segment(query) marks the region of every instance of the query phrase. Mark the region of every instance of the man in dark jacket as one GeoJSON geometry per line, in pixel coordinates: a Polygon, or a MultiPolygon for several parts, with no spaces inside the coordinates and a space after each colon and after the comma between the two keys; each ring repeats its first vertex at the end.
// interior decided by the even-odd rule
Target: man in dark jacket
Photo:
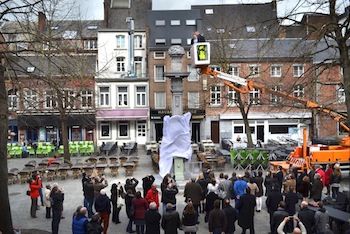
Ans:
{"type": "Polygon", "coordinates": [[[145,213],[145,218],[146,230],[145,234],[160,234],[160,224],[161,216],[158,211],[157,208],[157,206],[155,202],[151,202],[149,205],[149,211],[148,209],[145,213]]]}
{"type": "Polygon", "coordinates": [[[255,196],[251,194],[250,187],[246,187],[245,194],[241,196],[238,203],[236,207],[239,212],[238,221],[239,226],[243,229],[242,233],[245,234],[247,229],[251,230],[250,231],[250,234],[254,234],[255,233],[254,228],[254,214],[256,205],[256,201],[255,196]]]}
{"type": "MultiPolygon", "coordinates": [[[[299,201],[297,194],[293,191],[293,187],[292,186],[288,188],[290,189],[289,190],[287,194],[286,192],[285,201],[286,205],[285,210],[289,215],[289,216],[293,216],[296,212],[296,205],[299,201]]],[[[293,230],[293,220],[289,220],[286,225],[287,229],[287,232],[292,232],[293,230]]]]}
{"type": "Polygon", "coordinates": [[[73,217],[72,226],[72,233],[75,234],[85,234],[87,230],[88,219],[86,216],[86,215],[88,212],[86,207],[82,207],[77,214],[73,217]]]}
{"type": "Polygon", "coordinates": [[[99,222],[100,222],[100,217],[99,213],[95,213],[92,217],[88,224],[87,225],[87,230],[86,234],[102,234],[100,233],[104,230],[103,229],[99,222]]]}
{"type": "Polygon", "coordinates": [[[99,212],[101,218],[101,222],[103,222],[103,233],[106,234],[107,234],[108,227],[109,225],[109,221],[111,210],[111,205],[109,197],[106,194],[106,190],[101,188],[100,195],[95,201],[95,208],[96,212],[99,212]]]}
{"type": "MultiPolygon", "coordinates": [[[[273,213],[271,224],[271,234],[277,234],[277,229],[280,224],[284,219],[286,217],[290,215],[285,211],[286,203],[283,201],[281,201],[280,200],[278,209],[273,213]]],[[[286,227],[284,229],[285,233],[286,231],[286,227]]]]}
{"type": "Polygon", "coordinates": [[[230,199],[225,199],[224,202],[224,206],[223,211],[225,212],[227,220],[226,234],[233,234],[235,231],[235,221],[237,220],[238,216],[238,211],[230,205],[230,199]]]}
{"type": "Polygon", "coordinates": [[[173,205],[173,209],[176,210],[176,194],[178,193],[178,189],[175,183],[170,183],[166,186],[168,187],[163,191],[162,197],[163,199],[163,203],[167,204],[170,203],[173,205]]]}
{"type": "Polygon", "coordinates": [[[278,182],[279,187],[278,189],[281,193],[282,186],[284,175],[282,166],[279,166],[279,170],[277,171],[276,175],[278,182]]]}
{"type": "Polygon", "coordinates": [[[92,210],[93,206],[94,198],[94,192],[93,183],[90,177],[89,179],[84,182],[84,204],[86,207],[88,211],[88,217],[91,218],[93,214],[92,210]]]}
{"type": "Polygon", "coordinates": [[[298,214],[298,217],[300,220],[304,225],[307,231],[307,233],[312,233],[312,229],[315,223],[314,214],[315,214],[314,211],[313,211],[308,208],[308,204],[306,201],[302,201],[300,207],[301,205],[301,209],[298,214]]]}
{"type": "Polygon", "coordinates": [[[316,202],[320,201],[321,200],[323,185],[321,180],[321,176],[317,173],[315,173],[314,178],[310,192],[310,197],[316,202]]]}
{"type": "Polygon", "coordinates": [[[186,201],[191,200],[197,213],[198,215],[199,213],[199,208],[200,202],[202,198],[202,188],[199,183],[196,183],[196,178],[192,178],[190,182],[189,182],[185,185],[184,194],[186,201]]]}
{"type": "Polygon", "coordinates": [[[278,185],[273,185],[271,189],[271,191],[267,197],[266,202],[266,204],[267,210],[270,216],[270,226],[272,231],[272,224],[271,226],[272,220],[273,213],[278,209],[278,208],[280,201],[283,201],[283,197],[281,193],[276,187],[277,186],[278,188],[278,185]]]}
{"type": "Polygon", "coordinates": [[[214,203],[214,209],[210,212],[208,221],[209,231],[211,233],[223,233],[226,231],[227,225],[227,220],[226,215],[224,211],[220,209],[220,200],[216,200],[214,203]]]}
{"type": "Polygon", "coordinates": [[[54,184],[50,197],[51,195],[51,199],[52,215],[53,213],[52,220],[52,234],[58,234],[59,226],[60,221],[63,208],[64,195],[64,191],[63,189],[59,189],[57,183],[55,186],[54,184]]]}
{"type": "Polygon", "coordinates": [[[176,234],[178,233],[177,229],[180,228],[181,224],[181,222],[180,217],[178,212],[173,210],[173,207],[171,203],[168,203],[166,206],[166,211],[162,218],[161,223],[162,228],[164,229],[164,233],[167,234],[176,234]]]}
{"type": "Polygon", "coordinates": [[[147,176],[142,179],[143,183],[142,185],[143,189],[143,197],[145,197],[148,191],[151,187],[155,180],[155,177],[153,175],[149,174],[147,176]]]}

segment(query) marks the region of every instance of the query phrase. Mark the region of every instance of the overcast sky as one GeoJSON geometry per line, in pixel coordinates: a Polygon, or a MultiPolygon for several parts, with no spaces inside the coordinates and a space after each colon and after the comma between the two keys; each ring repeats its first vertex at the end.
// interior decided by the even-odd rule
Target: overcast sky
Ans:
{"type": "MultiPolygon", "coordinates": [[[[236,4],[259,3],[263,3],[270,2],[273,0],[153,0],[153,10],[175,10],[190,9],[191,5],[220,4],[236,4]]],[[[103,19],[103,0],[79,0],[81,7],[81,11],[83,18],[90,19],[103,19]]],[[[307,0],[277,0],[278,6],[277,4],[278,16],[281,17],[287,15],[297,5],[307,0]]],[[[338,0],[343,6],[349,6],[349,0],[338,0]]],[[[310,2],[318,2],[313,0],[310,2]]]]}

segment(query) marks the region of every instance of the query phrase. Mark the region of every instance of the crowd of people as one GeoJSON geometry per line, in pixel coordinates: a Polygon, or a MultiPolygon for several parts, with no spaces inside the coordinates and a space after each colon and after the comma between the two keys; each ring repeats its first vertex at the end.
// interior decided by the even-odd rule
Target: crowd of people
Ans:
{"type": "MultiPolygon", "coordinates": [[[[179,191],[174,177],[169,174],[164,177],[159,190],[152,175],[148,175],[142,178],[142,193],[136,189],[139,182],[135,177],[127,178],[124,185],[120,182],[112,184],[109,197],[106,190],[108,183],[105,176],[99,176],[94,173],[90,176],[83,174],[82,181],[84,200],[84,206],[78,206],[72,220],[72,233],[107,233],[111,216],[112,223],[120,224],[119,213],[124,205],[128,220],[126,227],[126,233],[153,234],[159,233],[162,228],[165,234],[177,233],[180,229],[186,234],[192,234],[198,232],[200,225],[207,225],[209,233],[234,233],[236,220],[243,232],[255,233],[254,216],[263,209],[262,197],[266,196],[266,208],[269,215],[270,233],[332,233],[328,226],[329,217],[321,200],[323,188],[327,188],[326,195],[336,198],[339,192],[341,177],[339,166],[329,164],[325,169],[317,165],[308,172],[306,170],[299,174],[296,168],[292,166],[285,172],[280,167],[278,171],[267,171],[264,177],[262,171],[248,170],[242,175],[237,175],[234,171],[230,177],[222,172],[217,178],[212,170],[206,170],[196,178],[191,178],[184,188],[184,198],[186,205],[182,212],[177,209],[177,195],[179,191]],[[205,224],[200,223],[198,218],[203,213],[205,224]],[[316,213],[309,208],[310,204],[318,207],[316,213]],[[296,209],[301,199],[300,210],[296,209]]],[[[64,190],[59,188],[57,183],[46,186],[42,193],[42,183],[39,173],[35,173],[29,181],[31,204],[30,215],[35,219],[38,206],[38,199],[42,196],[42,204],[46,206],[46,218],[52,218],[52,233],[58,233],[59,222],[63,217],[64,190]]]]}

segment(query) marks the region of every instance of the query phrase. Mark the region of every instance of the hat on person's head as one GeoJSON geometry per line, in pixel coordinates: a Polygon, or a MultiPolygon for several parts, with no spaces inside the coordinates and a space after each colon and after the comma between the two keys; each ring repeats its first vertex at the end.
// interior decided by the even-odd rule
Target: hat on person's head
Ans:
{"type": "Polygon", "coordinates": [[[101,195],[106,195],[106,190],[105,189],[101,189],[100,192],[101,195]]]}

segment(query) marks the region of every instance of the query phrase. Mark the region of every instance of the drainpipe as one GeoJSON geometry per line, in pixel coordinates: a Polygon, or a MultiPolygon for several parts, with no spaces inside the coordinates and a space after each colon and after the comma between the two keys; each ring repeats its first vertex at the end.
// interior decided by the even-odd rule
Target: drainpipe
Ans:
{"type": "Polygon", "coordinates": [[[129,62],[128,73],[129,77],[136,77],[134,69],[134,19],[131,17],[127,17],[125,22],[130,24],[129,39],[129,58],[130,64],[129,62]]]}

